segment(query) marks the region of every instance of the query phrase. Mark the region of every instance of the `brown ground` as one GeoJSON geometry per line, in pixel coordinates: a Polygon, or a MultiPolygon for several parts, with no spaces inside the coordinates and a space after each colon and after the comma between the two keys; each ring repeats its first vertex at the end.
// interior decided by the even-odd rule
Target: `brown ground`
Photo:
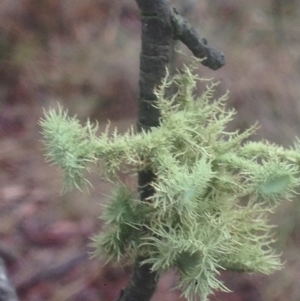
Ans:
{"type": "MultiPolygon", "coordinates": [[[[102,123],[109,119],[113,120],[119,128],[124,129],[134,122],[136,114],[135,99],[137,91],[140,32],[138,13],[134,0],[1,0],[0,6],[0,254],[6,261],[10,277],[22,301],[110,301],[117,297],[119,290],[127,283],[130,268],[120,268],[104,267],[101,259],[88,259],[90,236],[101,229],[101,221],[97,218],[111,188],[94,173],[90,177],[95,189],[88,196],[75,191],[61,196],[62,178],[58,169],[45,163],[43,159],[43,148],[38,122],[44,108],[55,106],[58,101],[83,120],[88,116],[102,123]]],[[[205,77],[213,76],[221,81],[220,90],[230,89],[231,93],[229,105],[238,109],[237,119],[233,125],[243,129],[258,120],[261,126],[257,139],[263,137],[286,146],[291,145],[300,128],[300,4],[295,0],[284,1],[268,0],[241,1],[223,0],[199,0],[188,16],[199,32],[208,39],[211,44],[223,50],[226,56],[226,66],[215,72],[200,66],[199,71],[205,77]],[[284,3],[280,13],[271,4],[284,3]]],[[[299,225],[300,207],[297,201],[281,205],[273,220],[278,226],[279,241],[276,246],[286,262],[283,270],[271,276],[247,275],[228,273],[223,275],[225,282],[234,292],[230,294],[217,293],[210,300],[295,301],[300,299],[300,278],[299,225]]],[[[176,277],[170,272],[161,279],[159,289],[153,300],[159,301],[180,300],[177,293],[170,290],[176,277]]],[[[176,0],[179,7],[189,2],[176,0]]]]}

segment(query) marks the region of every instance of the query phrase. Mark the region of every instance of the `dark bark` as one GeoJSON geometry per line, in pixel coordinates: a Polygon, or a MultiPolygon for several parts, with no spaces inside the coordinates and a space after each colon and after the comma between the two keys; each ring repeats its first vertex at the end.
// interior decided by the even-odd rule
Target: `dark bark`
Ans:
{"type": "Polygon", "coordinates": [[[204,38],[200,38],[194,28],[188,23],[186,19],[179,15],[175,8],[172,12],[172,19],[174,30],[174,39],[178,39],[183,43],[191,50],[195,57],[200,59],[207,58],[201,62],[201,64],[213,70],[217,70],[225,64],[224,54],[218,50],[212,47],[207,44],[207,40],[204,38]]]}
{"type": "MultiPolygon", "coordinates": [[[[142,42],[140,58],[140,69],[137,130],[139,131],[146,130],[159,126],[159,119],[160,113],[153,105],[156,99],[154,92],[154,88],[159,85],[166,74],[166,69],[170,64],[172,53],[173,41],[178,39],[184,43],[193,53],[197,58],[208,58],[202,64],[214,70],[220,68],[224,63],[224,57],[222,53],[208,46],[206,40],[199,38],[195,31],[188,23],[185,19],[181,17],[171,5],[169,0],[136,0],[137,4],[139,8],[142,28],[142,42]]],[[[142,265],[140,264],[145,258],[138,257],[135,262],[132,278],[125,290],[123,290],[117,301],[149,301],[156,289],[159,276],[156,272],[151,272],[151,265],[146,264],[142,265]]],[[[151,170],[140,171],[138,178],[139,191],[141,200],[145,200],[154,193],[153,189],[150,184],[156,178],[151,170]]]]}
{"type": "Polygon", "coordinates": [[[156,273],[149,272],[149,266],[145,264],[140,266],[140,262],[145,258],[138,257],[135,262],[132,277],[130,281],[125,290],[122,290],[118,301],[143,301],[150,300],[156,289],[158,277],[156,273]]]}

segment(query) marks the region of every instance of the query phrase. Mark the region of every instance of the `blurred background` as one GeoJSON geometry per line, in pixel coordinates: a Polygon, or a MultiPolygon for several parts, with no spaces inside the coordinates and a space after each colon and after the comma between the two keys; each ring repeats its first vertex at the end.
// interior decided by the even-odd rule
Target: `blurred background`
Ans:
{"type": "MultiPolygon", "coordinates": [[[[129,279],[130,267],[105,266],[101,259],[89,259],[90,236],[101,230],[102,223],[98,218],[101,211],[101,204],[107,200],[112,187],[93,172],[89,177],[94,186],[89,195],[74,191],[60,196],[62,178],[59,169],[44,162],[40,130],[38,121],[43,115],[43,108],[56,107],[58,102],[68,109],[71,115],[76,114],[83,122],[88,117],[104,125],[108,119],[122,131],[135,123],[140,44],[140,27],[139,14],[135,0],[0,0],[0,256],[5,260],[11,280],[16,288],[21,301],[109,301],[116,298],[129,279]]],[[[231,94],[228,106],[238,110],[237,118],[230,126],[244,129],[257,121],[261,126],[255,139],[265,138],[289,148],[300,132],[300,2],[296,0],[175,0],[174,4],[193,25],[201,36],[207,38],[209,44],[225,52],[226,66],[214,72],[200,65],[199,74],[204,77],[214,77],[221,82],[219,89],[222,93],[229,89],[231,94]]],[[[285,262],[284,269],[270,276],[224,273],[220,276],[233,293],[211,295],[211,300],[250,301],[300,301],[300,197],[293,202],[285,202],[271,218],[271,222],[279,226],[275,230],[278,241],[275,246],[285,262]]],[[[162,277],[154,301],[182,300],[177,292],[171,290],[177,275],[171,272],[162,277]]],[[[178,43],[177,47],[189,55],[190,51],[178,43]]],[[[176,63],[179,67],[182,60],[179,56],[176,63]]],[[[129,184],[134,185],[134,179],[128,179],[129,184]]]]}

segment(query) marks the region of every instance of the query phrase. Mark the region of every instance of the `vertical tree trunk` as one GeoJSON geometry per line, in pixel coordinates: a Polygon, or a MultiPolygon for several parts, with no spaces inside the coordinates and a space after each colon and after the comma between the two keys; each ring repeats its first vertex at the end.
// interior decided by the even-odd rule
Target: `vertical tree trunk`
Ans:
{"type": "MultiPolygon", "coordinates": [[[[143,130],[147,131],[154,127],[159,126],[159,120],[160,112],[153,105],[156,99],[154,92],[155,87],[159,85],[166,74],[166,69],[170,63],[172,54],[173,40],[181,40],[193,53],[197,57],[202,58],[207,57],[206,61],[202,62],[202,64],[216,70],[224,64],[224,58],[223,54],[209,47],[205,39],[200,39],[192,28],[176,11],[171,5],[169,0],[135,0],[139,8],[142,28],[142,41],[140,59],[140,68],[137,128],[139,132],[143,130]]],[[[145,258],[140,257],[136,258],[132,277],[126,289],[122,291],[117,301],[149,301],[156,290],[159,275],[151,271],[151,265],[146,264],[142,265],[140,264],[145,258]]],[[[138,179],[138,185],[141,200],[145,200],[154,193],[153,189],[150,184],[156,177],[150,169],[139,172],[138,179]]]]}
{"type": "MultiPolygon", "coordinates": [[[[140,14],[142,29],[142,41],[140,59],[139,95],[138,102],[138,118],[137,125],[138,131],[144,130],[146,131],[159,125],[159,111],[152,105],[156,98],[153,92],[156,85],[159,85],[164,77],[171,58],[172,32],[171,15],[170,11],[171,7],[168,0],[136,0],[140,10],[140,14]]],[[[130,283],[120,296],[119,301],[145,301],[150,300],[155,291],[159,276],[150,270],[151,266],[146,264],[140,267],[140,263],[144,258],[137,258],[130,283]]],[[[149,183],[153,182],[154,176],[151,170],[140,171],[138,178],[138,183],[141,200],[144,200],[153,194],[153,190],[149,183]]]]}

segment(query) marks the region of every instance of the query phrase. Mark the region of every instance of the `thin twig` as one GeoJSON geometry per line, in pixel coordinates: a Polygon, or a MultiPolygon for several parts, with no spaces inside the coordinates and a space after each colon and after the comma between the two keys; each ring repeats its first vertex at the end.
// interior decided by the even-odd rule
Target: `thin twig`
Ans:
{"type": "Polygon", "coordinates": [[[225,59],[224,54],[220,51],[212,47],[207,44],[207,40],[204,38],[200,38],[194,28],[189,24],[187,20],[178,13],[174,7],[171,15],[174,31],[174,39],[179,40],[187,46],[191,50],[195,57],[200,59],[207,58],[201,62],[201,64],[213,70],[217,70],[225,64],[225,59]]]}

